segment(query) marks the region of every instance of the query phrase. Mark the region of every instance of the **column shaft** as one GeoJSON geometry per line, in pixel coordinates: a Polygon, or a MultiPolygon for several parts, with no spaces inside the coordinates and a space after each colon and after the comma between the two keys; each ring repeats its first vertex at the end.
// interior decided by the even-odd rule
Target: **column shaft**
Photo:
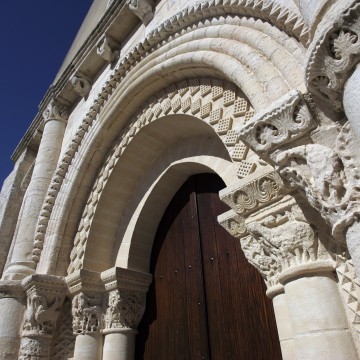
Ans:
{"type": "MultiPolygon", "coordinates": [[[[34,272],[35,264],[32,258],[33,245],[37,222],[50,182],[56,168],[57,162],[60,154],[62,142],[66,126],[66,121],[57,114],[54,115],[48,118],[44,126],[43,135],[35,162],[35,164],[31,180],[25,194],[14,238],[12,252],[10,256],[10,263],[4,274],[4,279],[21,279],[34,272]]],[[[56,105],[49,105],[54,107],[56,105]]]]}
{"type": "Polygon", "coordinates": [[[128,331],[124,330],[124,331],[115,332],[106,334],[104,341],[103,360],[133,360],[135,357],[135,349],[136,331],[128,331]]]}
{"type": "Polygon", "coordinates": [[[74,353],[74,359],[79,360],[101,360],[102,356],[102,335],[99,333],[80,334],[76,337],[74,353]]]}
{"type": "Polygon", "coordinates": [[[356,350],[348,324],[344,309],[333,272],[322,275],[306,276],[292,280],[285,284],[285,290],[291,323],[294,332],[295,352],[295,358],[307,360],[314,359],[318,360],[339,359],[359,359],[356,350]]]}

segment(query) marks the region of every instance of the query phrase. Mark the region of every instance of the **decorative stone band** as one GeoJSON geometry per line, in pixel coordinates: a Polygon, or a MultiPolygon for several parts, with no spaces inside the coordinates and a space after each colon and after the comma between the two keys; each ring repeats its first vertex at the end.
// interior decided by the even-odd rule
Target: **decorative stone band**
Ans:
{"type": "Polygon", "coordinates": [[[360,1],[354,0],[345,12],[341,8],[343,2],[338,2],[327,15],[325,25],[320,24],[323,28],[323,30],[312,44],[309,52],[310,56],[307,64],[306,75],[307,84],[310,91],[323,99],[336,111],[342,110],[342,101],[344,85],[351,74],[355,66],[360,60],[360,1]]]}
{"type": "Polygon", "coordinates": [[[282,198],[286,193],[283,183],[279,175],[273,169],[266,169],[265,171],[257,172],[252,174],[232,185],[220,191],[220,199],[232,208],[239,216],[244,216],[256,211],[265,206],[282,198]]]}
{"type": "Polygon", "coordinates": [[[45,123],[51,120],[57,120],[66,122],[68,120],[69,114],[67,106],[58,101],[57,99],[53,98],[49,103],[46,109],[43,113],[43,118],[45,123]]]}
{"type": "MultiPolygon", "coordinates": [[[[331,259],[325,249],[319,242],[317,236],[311,226],[306,221],[301,211],[296,202],[291,196],[287,195],[283,199],[248,217],[245,221],[247,232],[243,232],[239,237],[242,248],[246,257],[251,264],[258,269],[264,278],[267,285],[271,287],[278,284],[280,275],[289,269],[298,268],[302,272],[308,267],[316,267],[315,262],[331,259]]],[[[221,224],[229,231],[234,233],[228,225],[230,220],[226,220],[221,224]]],[[[239,221],[234,217],[233,222],[239,221]]]]}
{"type": "Polygon", "coordinates": [[[241,216],[237,214],[234,210],[230,210],[218,216],[217,220],[219,224],[223,227],[234,237],[239,238],[239,239],[247,234],[247,230],[245,224],[245,219],[241,216]]]}
{"type": "Polygon", "coordinates": [[[138,325],[143,315],[146,304],[146,293],[152,280],[152,274],[139,272],[131,270],[119,268],[113,268],[106,271],[101,274],[106,290],[109,291],[108,296],[107,308],[104,318],[104,330],[101,331],[105,334],[110,333],[128,331],[136,331],[138,325]]]}
{"type": "Polygon", "coordinates": [[[250,146],[250,148],[260,154],[265,154],[266,156],[280,146],[292,141],[302,136],[315,127],[317,123],[311,113],[303,95],[294,89],[289,93],[274,103],[271,108],[252,117],[245,125],[240,128],[239,133],[240,139],[250,146]]]}
{"type": "Polygon", "coordinates": [[[152,20],[154,16],[154,12],[153,9],[154,5],[153,0],[127,0],[127,4],[129,8],[135,15],[139,17],[144,24],[145,26],[152,20]]]}

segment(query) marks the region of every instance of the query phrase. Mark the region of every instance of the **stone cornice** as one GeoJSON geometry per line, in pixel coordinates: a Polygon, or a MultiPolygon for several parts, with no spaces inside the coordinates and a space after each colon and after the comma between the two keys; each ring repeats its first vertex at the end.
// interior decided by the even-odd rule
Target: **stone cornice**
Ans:
{"type": "Polygon", "coordinates": [[[104,286],[101,280],[100,273],[95,272],[83,269],[77,271],[66,277],[66,282],[68,286],[69,290],[71,294],[77,294],[81,292],[88,293],[104,293],[104,286]]]}

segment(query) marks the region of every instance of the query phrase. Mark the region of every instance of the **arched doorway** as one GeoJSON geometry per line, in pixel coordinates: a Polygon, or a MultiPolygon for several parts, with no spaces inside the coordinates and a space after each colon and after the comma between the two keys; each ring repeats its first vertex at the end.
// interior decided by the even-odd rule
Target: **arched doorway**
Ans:
{"type": "Polygon", "coordinates": [[[190,177],[172,199],[159,225],[155,238],[151,259],[151,269],[154,279],[148,294],[146,311],[139,327],[136,348],[136,359],[182,359],[281,359],[281,354],[274,315],[271,303],[266,297],[264,284],[258,272],[248,263],[243,254],[239,243],[217,224],[217,216],[227,210],[227,206],[219,200],[218,193],[225,185],[216,174],[202,174],[190,177]]]}

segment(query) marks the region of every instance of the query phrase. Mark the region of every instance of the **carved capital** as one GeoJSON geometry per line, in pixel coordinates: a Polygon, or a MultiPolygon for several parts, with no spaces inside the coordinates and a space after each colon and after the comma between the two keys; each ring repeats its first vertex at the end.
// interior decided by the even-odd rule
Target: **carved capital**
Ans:
{"type": "Polygon", "coordinates": [[[26,292],[22,285],[20,281],[14,280],[3,280],[1,281],[0,282],[0,299],[4,298],[8,298],[25,299],[26,296],[26,292]]]}
{"type": "Polygon", "coordinates": [[[337,111],[342,110],[342,101],[344,85],[351,74],[355,66],[360,60],[360,3],[357,1],[353,1],[348,9],[341,9],[342,4],[346,2],[338,2],[326,16],[326,20],[325,24],[319,24],[323,31],[318,31],[318,34],[313,42],[309,52],[310,56],[307,63],[306,76],[307,84],[310,91],[328,103],[330,107],[337,111]]]}
{"type": "Polygon", "coordinates": [[[251,147],[257,153],[266,155],[273,151],[280,146],[292,141],[302,136],[315,127],[317,123],[312,115],[303,95],[294,90],[273,104],[271,108],[263,112],[256,115],[241,128],[239,134],[241,139],[251,147]]]}
{"type": "Polygon", "coordinates": [[[109,296],[108,305],[104,319],[105,321],[105,329],[127,329],[136,330],[145,310],[146,300],[146,293],[141,292],[121,290],[110,291],[109,296]]]}
{"type": "Polygon", "coordinates": [[[218,218],[219,223],[232,235],[240,240],[241,246],[245,256],[249,262],[260,272],[269,288],[279,283],[279,279],[281,275],[285,275],[290,271],[290,278],[293,274],[311,272],[324,265],[324,261],[330,260],[330,255],[323,245],[319,242],[318,237],[312,227],[306,220],[300,208],[296,203],[295,199],[288,195],[281,200],[262,209],[256,213],[249,216],[245,220],[232,211],[229,211],[218,218]]]}
{"type": "Polygon", "coordinates": [[[26,289],[27,299],[27,305],[25,313],[25,319],[22,333],[22,337],[47,336],[52,336],[54,332],[57,320],[67,291],[65,282],[63,278],[54,276],[35,274],[24,279],[22,286],[26,289]]]}
{"type": "Polygon", "coordinates": [[[93,294],[89,295],[82,292],[76,295],[75,295],[72,302],[73,332],[75,335],[82,334],[96,333],[99,332],[100,328],[102,312],[102,297],[97,294],[93,294]]]}
{"type": "Polygon", "coordinates": [[[76,93],[82,97],[86,97],[89,93],[91,89],[92,83],[90,79],[83,74],[79,72],[74,75],[73,76],[70,81],[76,93]]]}
{"type": "Polygon", "coordinates": [[[145,26],[146,25],[153,19],[154,14],[153,9],[154,5],[153,0],[127,0],[127,4],[130,10],[137,16],[141,19],[145,26]]]}
{"type": "Polygon", "coordinates": [[[303,194],[314,209],[318,210],[322,217],[332,227],[332,234],[339,243],[345,244],[345,230],[360,216],[360,175],[359,170],[360,158],[358,149],[360,145],[348,122],[342,128],[333,147],[316,144],[301,145],[285,151],[278,153],[275,160],[281,175],[286,180],[290,187],[295,187],[301,189],[303,194]]]}
{"type": "Polygon", "coordinates": [[[68,107],[63,104],[58,101],[59,100],[52,98],[54,99],[51,99],[46,109],[43,113],[43,118],[45,122],[47,122],[51,120],[57,120],[66,122],[69,116],[68,107]]]}
{"type": "Polygon", "coordinates": [[[243,216],[247,215],[271,203],[276,201],[286,193],[280,176],[273,170],[269,169],[269,170],[254,173],[230,187],[226,188],[220,192],[220,196],[221,200],[231,207],[238,215],[243,216]]]}
{"type": "Polygon", "coordinates": [[[103,58],[107,62],[111,63],[118,57],[120,52],[119,50],[120,46],[113,38],[106,34],[105,34],[103,38],[100,41],[97,46],[97,54],[103,58]]]}

